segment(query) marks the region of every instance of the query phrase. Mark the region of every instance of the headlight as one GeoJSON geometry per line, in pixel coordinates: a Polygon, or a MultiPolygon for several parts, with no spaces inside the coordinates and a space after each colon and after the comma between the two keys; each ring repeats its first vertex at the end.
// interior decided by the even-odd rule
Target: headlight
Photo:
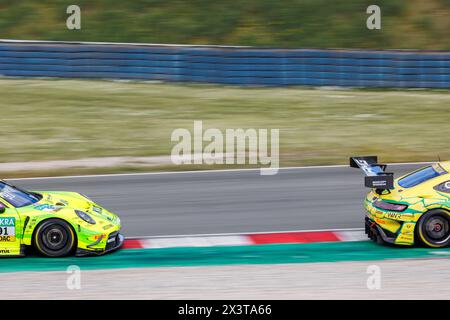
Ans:
{"type": "Polygon", "coordinates": [[[92,224],[96,224],[95,220],[90,216],[86,213],[78,210],[75,210],[75,212],[79,218],[80,218],[86,222],[92,224]]]}
{"type": "Polygon", "coordinates": [[[383,210],[400,212],[404,211],[409,206],[402,204],[395,204],[387,202],[382,201],[380,200],[376,200],[373,205],[378,208],[383,210]]]}

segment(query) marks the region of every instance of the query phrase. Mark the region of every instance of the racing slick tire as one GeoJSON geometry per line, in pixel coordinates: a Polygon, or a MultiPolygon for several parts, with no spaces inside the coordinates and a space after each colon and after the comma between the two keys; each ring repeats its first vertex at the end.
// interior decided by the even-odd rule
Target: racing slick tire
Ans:
{"type": "Polygon", "coordinates": [[[450,212],[442,209],[433,209],[423,214],[419,220],[416,229],[416,236],[422,245],[435,248],[439,248],[446,247],[450,246],[450,212]]]}
{"type": "Polygon", "coordinates": [[[33,244],[36,250],[41,254],[48,257],[63,257],[75,252],[76,236],[74,231],[70,225],[67,222],[60,219],[49,219],[39,223],[33,236],[33,244]]]}

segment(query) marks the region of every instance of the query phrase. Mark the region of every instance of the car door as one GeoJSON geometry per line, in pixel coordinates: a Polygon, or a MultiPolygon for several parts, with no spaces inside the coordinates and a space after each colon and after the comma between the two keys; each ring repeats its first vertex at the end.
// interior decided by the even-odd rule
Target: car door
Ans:
{"type": "Polygon", "coordinates": [[[16,256],[21,255],[22,225],[20,217],[17,210],[4,200],[0,198],[0,256],[16,256]]]}

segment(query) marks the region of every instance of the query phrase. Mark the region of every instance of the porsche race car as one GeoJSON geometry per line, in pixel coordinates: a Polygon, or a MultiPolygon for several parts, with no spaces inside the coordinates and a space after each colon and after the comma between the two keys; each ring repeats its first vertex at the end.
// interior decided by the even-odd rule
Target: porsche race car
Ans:
{"type": "Polygon", "coordinates": [[[120,248],[125,240],[120,232],[121,224],[119,217],[103,208],[85,196],[74,192],[38,191],[26,191],[0,180],[0,257],[24,256],[27,247],[33,247],[39,254],[49,257],[60,257],[74,254],[78,256],[89,255],[99,255],[120,248]]]}
{"type": "Polygon", "coordinates": [[[441,162],[432,164],[395,179],[392,173],[386,172],[386,165],[378,163],[376,155],[368,157],[350,157],[350,166],[361,169],[365,174],[365,186],[372,189],[367,195],[364,202],[367,213],[365,220],[365,230],[368,237],[379,243],[387,243],[406,246],[419,245],[437,248],[450,246],[450,162],[441,162]]]}

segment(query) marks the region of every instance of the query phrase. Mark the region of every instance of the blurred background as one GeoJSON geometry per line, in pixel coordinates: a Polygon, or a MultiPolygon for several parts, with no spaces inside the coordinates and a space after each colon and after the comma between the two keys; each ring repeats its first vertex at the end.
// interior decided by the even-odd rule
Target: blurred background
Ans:
{"type": "Polygon", "coordinates": [[[131,1],[109,0],[44,0],[40,1],[24,0],[20,1],[4,0],[0,2],[0,30],[3,38],[34,40],[60,40],[192,44],[214,44],[294,48],[337,48],[411,49],[450,50],[450,38],[448,34],[450,27],[450,2],[446,0],[381,0],[376,2],[368,0],[285,0],[281,1],[267,0],[245,0],[239,1],[199,0],[184,1],[178,0],[137,0],[131,1]],[[82,9],[82,30],[75,32],[63,28],[67,17],[65,8],[74,3],[82,9]],[[372,32],[364,27],[367,17],[366,8],[374,3],[382,8],[382,32],[372,32]]]}
{"type": "MultiPolygon", "coordinates": [[[[370,30],[366,27],[368,0],[327,1],[323,0],[245,0],[237,2],[208,0],[178,1],[141,0],[131,1],[102,0],[92,1],[4,1],[0,3],[0,38],[6,39],[0,45],[0,88],[2,117],[0,143],[0,171],[4,176],[160,170],[185,170],[185,166],[174,167],[168,159],[171,151],[170,133],[177,128],[192,128],[193,120],[203,120],[205,128],[280,128],[281,165],[286,166],[346,163],[348,156],[354,154],[378,154],[387,162],[428,161],[450,158],[448,115],[450,77],[450,27],[450,2],[446,0],[393,0],[377,2],[381,9],[381,30],[370,30]],[[81,30],[70,30],[66,27],[67,7],[73,3],[81,7],[81,30]],[[66,41],[89,41],[97,44],[73,44],[66,41]],[[115,42],[142,45],[120,45],[115,42]]],[[[210,168],[214,166],[189,166],[189,169],[210,168]]]]}

